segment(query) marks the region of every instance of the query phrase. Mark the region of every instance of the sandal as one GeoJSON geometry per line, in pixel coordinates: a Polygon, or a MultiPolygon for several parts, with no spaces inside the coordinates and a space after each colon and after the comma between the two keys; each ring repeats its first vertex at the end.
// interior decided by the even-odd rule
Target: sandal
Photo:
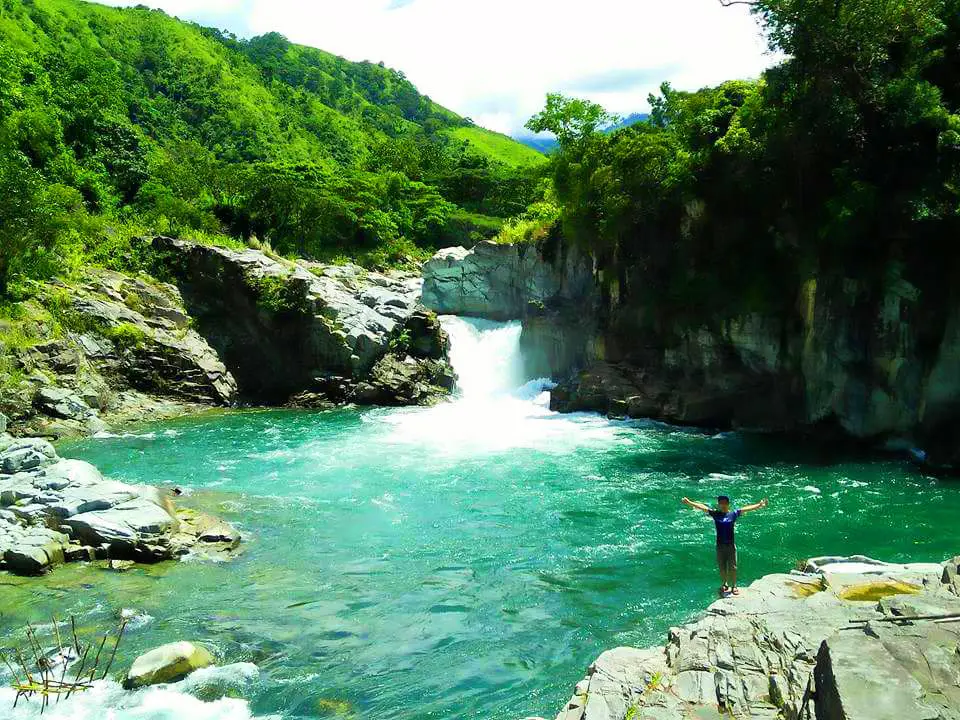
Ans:
{"type": "Polygon", "coordinates": [[[733,587],[731,591],[733,595],[739,595],[740,593],[739,588],[735,587],[733,587]]]}

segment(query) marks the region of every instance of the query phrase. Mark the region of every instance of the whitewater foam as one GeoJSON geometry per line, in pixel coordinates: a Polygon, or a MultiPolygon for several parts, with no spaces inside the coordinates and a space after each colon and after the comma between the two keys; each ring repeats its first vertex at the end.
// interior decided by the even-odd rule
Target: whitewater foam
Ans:
{"type": "Polygon", "coordinates": [[[11,689],[0,688],[0,710],[9,711],[9,720],[92,720],[283,720],[281,715],[254,716],[247,701],[224,695],[243,690],[259,679],[259,670],[251,662],[210,668],[195,672],[179,683],[152,687],[137,691],[125,691],[120,684],[109,680],[95,682],[90,690],[78,693],[58,703],[54,699],[41,716],[40,703],[37,699],[28,702],[21,698],[14,711],[15,692],[11,689]],[[221,694],[225,696],[205,702],[190,693],[221,694]]]}
{"type": "Polygon", "coordinates": [[[450,401],[425,410],[421,408],[370,414],[365,419],[393,426],[384,441],[399,444],[429,444],[434,456],[494,453],[521,448],[536,449],[544,452],[565,453],[586,445],[608,445],[625,424],[587,413],[561,414],[549,410],[550,390],[556,386],[549,378],[532,379],[525,377],[520,346],[521,326],[519,322],[498,323],[492,321],[445,316],[440,319],[451,340],[450,359],[458,377],[456,396],[450,401]]]}

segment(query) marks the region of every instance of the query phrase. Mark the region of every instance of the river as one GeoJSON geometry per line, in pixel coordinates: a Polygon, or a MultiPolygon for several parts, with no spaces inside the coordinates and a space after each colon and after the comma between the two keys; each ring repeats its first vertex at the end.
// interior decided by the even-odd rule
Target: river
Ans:
{"type": "MultiPolygon", "coordinates": [[[[38,579],[0,577],[0,646],[20,642],[23,623],[75,615],[84,633],[109,628],[122,611],[134,618],[114,669],[124,670],[136,655],[159,644],[187,638],[211,646],[226,667],[202,672],[179,684],[126,694],[110,681],[47,710],[43,717],[76,720],[240,720],[246,718],[349,718],[385,720],[464,718],[503,720],[555,714],[594,657],[609,646],[658,644],[669,626],[690,619],[716,596],[711,521],[679,505],[684,494],[707,501],[724,492],[740,503],[770,497],[770,508],[743,519],[737,528],[744,582],[818,554],[866,553],[887,560],[940,560],[957,552],[956,518],[960,516],[960,486],[928,478],[905,462],[837,456],[812,446],[735,433],[716,434],[646,422],[618,422],[592,415],[559,415],[548,411],[548,381],[524,378],[518,346],[520,325],[445,318],[460,382],[457,399],[433,408],[354,410],[216,412],[59,446],[61,454],[90,461],[122,481],[181,486],[189,503],[219,514],[237,525],[245,536],[244,553],[231,563],[178,562],[119,573],[75,565],[38,579]]],[[[34,718],[39,707],[21,703],[13,718],[34,718]]],[[[13,694],[0,689],[3,712],[13,694]]]]}

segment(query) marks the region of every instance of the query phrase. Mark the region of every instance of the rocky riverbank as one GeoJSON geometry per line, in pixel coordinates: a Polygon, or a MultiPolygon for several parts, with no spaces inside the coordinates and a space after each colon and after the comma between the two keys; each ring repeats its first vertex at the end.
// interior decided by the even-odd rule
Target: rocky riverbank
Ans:
{"type": "Polygon", "coordinates": [[[803,572],[765,576],[742,590],[742,595],[713,602],[702,617],[684,626],[670,629],[665,645],[648,649],[620,648],[603,653],[593,664],[556,720],[679,720],[742,717],[794,720],[959,720],[960,712],[960,557],[941,564],[891,565],[860,557],[809,560],[803,572]],[[951,620],[910,620],[952,615],[951,620]]]}
{"type": "Polygon", "coordinates": [[[324,407],[346,403],[370,405],[432,404],[450,393],[456,379],[448,361],[449,342],[435,315],[421,306],[421,278],[410,274],[369,272],[353,265],[331,266],[284,260],[253,249],[238,251],[161,237],[147,241],[156,259],[155,276],[133,276],[92,267],[72,283],[53,282],[16,307],[8,319],[0,319],[0,411],[8,415],[11,432],[24,436],[64,437],[102,432],[132,422],[164,419],[210,407],[240,403],[324,407]]]}
{"type": "Polygon", "coordinates": [[[24,575],[39,574],[63,562],[104,560],[152,563],[194,553],[213,558],[228,558],[240,543],[240,536],[234,528],[216,518],[175,506],[171,491],[147,486],[134,486],[106,479],[95,467],[84,461],[61,459],[47,440],[35,438],[16,439],[3,431],[3,418],[0,414],[0,569],[24,575]]]}

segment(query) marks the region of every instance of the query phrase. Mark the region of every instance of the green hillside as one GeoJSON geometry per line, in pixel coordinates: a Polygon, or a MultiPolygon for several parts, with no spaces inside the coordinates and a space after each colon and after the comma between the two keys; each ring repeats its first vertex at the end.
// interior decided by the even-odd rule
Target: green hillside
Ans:
{"type": "Polygon", "coordinates": [[[467,242],[495,231],[500,220],[523,209],[532,197],[540,155],[505,137],[479,128],[419,93],[403,74],[377,64],[351,62],[316,49],[295,45],[276,33],[245,40],[143,8],[118,9],[70,0],[0,0],[0,191],[19,200],[0,208],[0,225],[18,229],[0,251],[0,292],[15,275],[52,273],[68,262],[118,263],[130,259],[129,236],[140,230],[206,237],[268,240],[278,252],[322,258],[346,256],[388,263],[446,243],[467,242]]]}
{"type": "Polygon", "coordinates": [[[526,145],[507,136],[476,126],[464,126],[455,128],[449,131],[450,135],[457,140],[468,143],[479,151],[492,159],[513,167],[522,168],[533,167],[545,163],[547,159],[545,155],[526,145]]]}

